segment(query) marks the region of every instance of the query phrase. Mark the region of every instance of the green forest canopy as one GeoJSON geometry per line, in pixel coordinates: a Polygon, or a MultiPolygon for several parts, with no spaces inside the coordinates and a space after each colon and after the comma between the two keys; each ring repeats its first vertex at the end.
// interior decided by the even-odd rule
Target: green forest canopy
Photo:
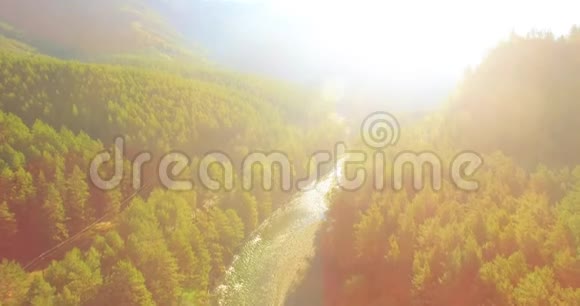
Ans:
{"type": "Polygon", "coordinates": [[[116,135],[124,135],[127,146],[127,159],[143,151],[151,151],[155,157],[176,149],[194,158],[214,149],[229,153],[235,159],[252,150],[284,149],[294,162],[296,173],[304,173],[308,152],[327,147],[334,123],[326,118],[325,104],[314,95],[276,82],[237,75],[203,65],[168,65],[141,57],[120,57],[109,65],[61,60],[31,52],[6,48],[0,52],[0,187],[0,298],[3,305],[19,305],[25,302],[37,305],[101,305],[105,301],[133,305],[174,305],[181,302],[206,304],[209,290],[222,275],[240,244],[288,195],[275,191],[223,191],[212,193],[201,188],[183,193],[163,192],[154,179],[146,192],[133,199],[129,181],[125,180],[120,188],[105,192],[94,187],[87,178],[88,164],[95,154],[109,147],[116,135]],[[21,267],[46,250],[66,242],[63,247],[28,266],[26,273],[21,267]],[[317,132],[319,126],[325,126],[324,132],[317,132]]]}
{"type": "Polygon", "coordinates": [[[515,36],[495,48],[474,71],[469,72],[443,111],[405,130],[405,137],[389,154],[406,149],[437,152],[442,160],[451,160],[456,153],[464,149],[474,149],[483,154],[484,165],[475,178],[481,183],[477,192],[464,192],[456,189],[451,181],[445,180],[441,191],[435,192],[429,188],[415,192],[408,176],[405,191],[374,191],[370,185],[355,192],[335,192],[332,197],[332,205],[322,229],[320,249],[323,274],[325,304],[337,305],[579,305],[580,298],[580,139],[576,134],[580,129],[578,125],[580,70],[580,32],[575,27],[569,37],[555,39],[551,34],[536,33],[526,37],[515,36]]]}
{"type": "MultiPolygon", "coordinates": [[[[97,190],[87,180],[86,168],[93,154],[109,147],[115,135],[126,135],[130,156],[146,148],[157,154],[175,148],[197,156],[209,149],[221,149],[239,158],[250,150],[283,150],[304,166],[308,153],[332,145],[339,129],[325,116],[330,107],[318,101],[314,95],[272,82],[243,77],[200,64],[174,67],[137,57],[120,57],[109,63],[87,63],[57,59],[16,48],[0,52],[0,258],[0,300],[3,305],[100,305],[106,302],[127,305],[208,304],[208,291],[219,281],[241,243],[281,203],[282,193],[256,190],[211,193],[200,188],[180,194],[153,187],[146,193],[126,201],[133,192],[125,181],[121,188],[108,192],[97,190]],[[67,240],[106,216],[63,250],[25,270],[23,266],[45,250],[67,240]]],[[[368,186],[356,192],[336,192],[320,236],[326,302],[333,305],[442,304],[580,305],[580,176],[576,130],[578,67],[578,31],[574,29],[569,37],[557,39],[546,34],[512,38],[492,51],[477,69],[468,74],[445,110],[406,128],[407,134],[395,149],[432,150],[449,159],[458,149],[476,149],[484,154],[484,168],[476,174],[481,186],[479,192],[461,192],[445,180],[442,191],[415,190],[375,192],[368,186]]]]}

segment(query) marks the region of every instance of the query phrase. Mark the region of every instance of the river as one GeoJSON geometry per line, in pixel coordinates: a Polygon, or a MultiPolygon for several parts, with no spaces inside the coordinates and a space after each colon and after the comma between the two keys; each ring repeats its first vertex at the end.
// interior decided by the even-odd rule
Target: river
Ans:
{"type": "Polygon", "coordinates": [[[321,222],[325,218],[328,207],[327,195],[336,185],[336,179],[341,170],[339,166],[316,183],[309,190],[303,191],[294,196],[287,205],[277,211],[266,221],[259,228],[234,259],[232,264],[228,269],[221,285],[216,288],[213,304],[222,305],[243,306],[247,305],[272,306],[283,305],[291,289],[300,281],[300,277],[309,266],[309,261],[314,255],[314,242],[316,233],[321,222]]]}

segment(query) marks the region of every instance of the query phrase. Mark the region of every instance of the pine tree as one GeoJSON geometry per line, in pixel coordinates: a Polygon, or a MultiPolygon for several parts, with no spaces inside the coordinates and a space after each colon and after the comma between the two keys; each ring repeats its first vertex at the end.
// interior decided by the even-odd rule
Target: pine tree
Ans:
{"type": "Polygon", "coordinates": [[[66,207],[69,232],[73,234],[82,230],[94,217],[94,212],[88,205],[89,194],[88,185],[85,180],[86,178],[85,172],[81,171],[79,167],[75,165],[71,175],[67,180],[66,185],[66,191],[67,191],[65,207],[66,207]]]}
{"type": "MultiPolygon", "coordinates": [[[[0,169],[0,183],[3,189],[3,191],[0,195],[0,201],[4,202],[5,201],[10,201],[11,199],[11,194],[14,189],[14,172],[9,168],[5,166],[1,168],[0,169]]],[[[0,163],[2,162],[4,161],[0,161],[0,163]]]]}
{"type": "Polygon", "coordinates": [[[120,190],[118,189],[114,189],[104,192],[106,191],[100,191],[105,193],[104,196],[104,204],[105,206],[102,213],[108,216],[113,217],[117,216],[121,209],[122,194],[120,190]]]}
{"type": "Polygon", "coordinates": [[[14,213],[12,213],[6,202],[0,203],[0,253],[4,254],[8,253],[13,241],[12,240],[16,234],[18,230],[17,226],[17,221],[14,213]]]}
{"type": "Polygon", "coordinates": [[[48,242],[53,245],[64,240],[68,237],[68,232],[65,223],[65,213],[62,199],[56,188],[51,184],[49,184],[44,202],[42,206],[42,215],[44,223],[45,233],[48,242]]]}
{"type": "Polygon", "coordinates": [[[45,271],[45,276],[47,281],[56,288],[57,292],[55,305],[76,305],[94,302],[100,287],[102,286],[102,280],[99,256],[98,252],[92,248],[84,255],[76,248],[66,254],[63,260],[56,262],[55,260],[45,271]]]}
{"type": "Polygon", "coordinates": [[[2,305],[11,306],[15,306],[22,305],[25,300],[29,285],[29,281],[26,272],[22,269],[18,263],[4,259],[0,264],[0,301],[2,305]]]}
{"type": "Polygon", "coordinates": [[[56,290],[44,279],[42,275],[35,275],[31,283],[30,288],[28,292],[27,299],[27,304],[31,306],[50,306],[55,305],[54,299],[56,290]]]}
{"type": "Polygon", "coordinates": [[[34,196],[35,192],[35,188],[31,174],[22,168],[20,166],[14,173],[14,188],[12,193],[10,197],[11,202],[22,203],[34,196]]]}
{"type": "Polygon", "coordinates": [[[100,254],[101,260],[101,268],[105,276],[110,271],[114,265],[122,256],[122,252],[125,246],[123,240],[118,233],[114,230],[107,232],[104,237],[99,235],[94,240],[92,246],[100,254]]]}
{"type": "Polygon", "coordinates": [[[549,305],[555,286],[554,274],[550,267],[545,267],[541,268],[536,268],[533,272],[529,273],[519,282],[517,287],[514,289],[513,294],[514,301],[516,305],[549,305]]]}
{"type": "Polygon", "coordinates": [[[151,293],[147,288],[145,284],[145,280],[141,272],[128,261],[120,261],[114,266],[111,274],[107,280],[105,287],[106,303],[116,305],[139,306],[144,306],[155,305],[151,293]]]}

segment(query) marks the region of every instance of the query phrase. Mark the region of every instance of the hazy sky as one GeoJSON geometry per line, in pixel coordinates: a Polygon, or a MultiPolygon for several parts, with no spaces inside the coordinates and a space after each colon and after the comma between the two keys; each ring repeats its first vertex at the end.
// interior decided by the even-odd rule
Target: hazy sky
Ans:
{"type": "MultiPolygon", "coordinates": [[[[478,1],[454,0],[432,1],[310,0],[203,0],[193,18],[201,20],[193,31],[197,35],[206,35],[205,43],[211,55],[222,61],[240,68],[301,80],[328,80],[334,84],[343,84],[347,87],[364,86],[428,96],[435,92],[443,93],[449,90],[461,76],[466,67],[477,64],[485,53],[512,32],[524,34],[532,30],[549,30],[558,35],[567,34],[572,25],[580,22],[580,1],[535,1],[531,0],[502,1],[498,0],[478,1]]],[[[181,11],[192,9],[186,0],[169,0],[181,11]]]]}

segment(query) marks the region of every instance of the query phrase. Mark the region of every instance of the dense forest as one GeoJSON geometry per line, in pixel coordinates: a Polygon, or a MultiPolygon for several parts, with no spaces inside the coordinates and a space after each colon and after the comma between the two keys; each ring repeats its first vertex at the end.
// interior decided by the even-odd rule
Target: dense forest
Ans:
{"type": "MultiPolygon", "coordinates": [[[[313,153],[332,149],[339,140],[372,154],[376,153],[358,140],[359,116],[368,112],[356,97],[337,114],[335,105],[318,90],[225,69],[196,54],[147,3],[162,5],[175,1],[142,0],[104,1],[98,5],[11,0],[0,3],[0,21],[0,306],[27,305],[209,305],[241,249],[277,211],[283,213],[298,190],[283,191],[276,176],[273,190],[243,190],[240,162],[251,152],[282,152],[291,159],[293,177],[299,179],[307,176],[313,153]],[[90,162],[98,153],[115,151],[114,140],[120,135],[124,138],[123,167],[125,175],[117,188],[107,191],[97,188],[89,177],[90,162]],[[234,190],[209,190],[197,182],[198,161],[208,152],[227,153],[234,165],[234,190]],[[193,190],[174,192],[159,182],[157,163],[168,152],[183,152],[192,161],[178,177],[195,181],[193,190]],[[154,157],[144,167],[141,186],[134,189],[132,160],[145,151],[154,157]],[[108,23],[99,28],[93,25],[106,16],[108,23]]],[[[575,27],[564,38],[538,31],[522,37],[515,34],[491,50],[478,66],[468,70],[443,107],[426,114],[397,114],[403,131],[399,143],[383,151],[390,160],[402,152],[435,152],[447,167],[459,151],[471,150],[481,155],[485,163],[472,178],[480,183],[477,191],[461,191],[445,174],[441,190],[414,188],[412,173],[405,173],[403,190],[375,190],[372,179],[355,192],[335,188],[328,197],[330,205],[320,224],[305,225],[317,236],[316,254],[320,268],[321,304],[334,305],[580,305],[580,137],[574,134],[580,129],[580,29],[575,27]]],[[[211,167],[211,177],[220,181],[226,173],[221,167],[211,167]]],[[[98,170],[104,176],[111,176],[115,166],[109,162],[98,170]]],[[[262,178],[259,167],[251,170],[256,182],[262,178]]],[[[381,170],[391,174],[393,165],[388,162],[381,170]]],[[[305,270],[302,266],[271,275],[305,270]]],[[[362,167],[373,168],[370,157],[362,167]]],[[[346,175],[357,169],[346,167],[346,175]]]]}
{"type": "Polygon", "coordinates": [[[331,305],[580,305],[580,180],[578,122],[579,47],[578,30],[574,29],[569,37],[557,38],[545,33],[533,33],[526,37],[514,36],[494,49],[475,70],[469,72],[443,111],[406,128],[400,143],[384,152],[390,156],[404,150],[437,152],[443,161],[450,161],[456,153],[464,149],[476,149],[483,154],[484,165],[475,176],[480,185],[476,192],[467,192],[456,189],[450,180],[444,180],[442,190],[434,191],[426,183],[424,190],[414,190],[410,176],[406,176],[406,188],[402,191],[376,191],[369,185],[355,192],[336,191],[332,196],[333,203],[321,233],[320,249],[324,283],[324,303],[331,305]]]}
{"type": "Polygon", "coordinates": [[[0,238],[0,304],[5,305],[101,305],[106,302],[121,305],[146,305],[207,304],[209,291],[219,279],[238,248],[253,231],[289,195],[278,191],[208,191],[199,186],[188,192],[165,192],[157,181],[154,167],[145,171],[145,187],[141,190],[131,189],[129,162],[137,153],[148,151],[156,158],[169,151],[178,150],[195,159],[211,150],[220,150],[229,154],[234,162],[253,150],[283,149],[293,161],[295,174],[305,174],[308,152],[330,146],[329,135],[340,128],[337,123],[327,118],[325,108],[330,107],[313,94],[284,84],[226,72],[204,64],[180,64],[137,56],[119,56],[101,64],[62,60],[35,53],[32,48],[15,48],[21,46],[6,38],[6,44],[0,53],[0,238]],[[120,187],[106,192],[95,187],[87,177],[90,160],[98,153],[111,147],[114,137],[124,135],[127,174],[120,187]],[[324,132],[316,132],[318,126],[324,126],[324,132]]]}

